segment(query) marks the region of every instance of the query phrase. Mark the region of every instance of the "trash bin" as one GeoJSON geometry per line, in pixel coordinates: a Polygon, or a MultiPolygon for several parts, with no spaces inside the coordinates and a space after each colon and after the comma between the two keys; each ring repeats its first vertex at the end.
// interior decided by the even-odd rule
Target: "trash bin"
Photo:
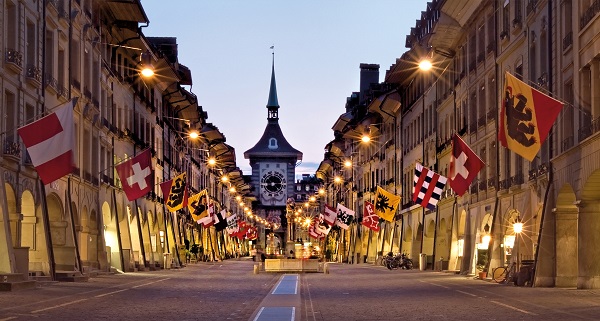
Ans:
{"type": "Polygon", "coordinates": [[[423,253],[420,253],[419,262],[419,269],[420,271],[424,271],[426,269],[427,263],[427,255],[423,253]]]}

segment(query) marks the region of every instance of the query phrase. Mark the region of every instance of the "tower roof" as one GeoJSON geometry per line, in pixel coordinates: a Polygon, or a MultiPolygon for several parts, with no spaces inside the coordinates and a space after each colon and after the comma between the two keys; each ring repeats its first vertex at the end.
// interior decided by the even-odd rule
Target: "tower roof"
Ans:
{"type": "Polygon", "coordinates": [[[252,157],[263,157],[267,158],[272,157],[285,157],[294,158],[301,161],[303,153],[294,148],[288,143],[283,134],[278,122],[278,112],[279,106],[278,102],[276,85],[274,67],[274,59],[273,57],[272,70],[269,95],[267,106],[268,112],[267,125],[262,136],[255,146],[244,152],[244,156],[247,160],[252,157]]]}
{"type": "Polygon", "coordinates": [[[279,107],[277,95],[277,91],[275,78],[274,63],[274,56],[273,58],[272,69],[272,73],[271,78],[269,95],[268,99],[267,108],[270,107],[279,107]]]}

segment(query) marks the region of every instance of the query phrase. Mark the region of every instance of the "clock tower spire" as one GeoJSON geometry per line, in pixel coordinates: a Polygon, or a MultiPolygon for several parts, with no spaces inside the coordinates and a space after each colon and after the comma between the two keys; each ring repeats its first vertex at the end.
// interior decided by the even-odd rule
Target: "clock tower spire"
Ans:
{"type": "Polygon", "coordinates": [[[274,53],[273,51],[272,66],[272,70],[269,95],[267,106],[268,112],[268,116],[267,118],[269,122],[278,122],[278,112],[279,106],[278,102],[275,76],[274,65],[274,53]]]}

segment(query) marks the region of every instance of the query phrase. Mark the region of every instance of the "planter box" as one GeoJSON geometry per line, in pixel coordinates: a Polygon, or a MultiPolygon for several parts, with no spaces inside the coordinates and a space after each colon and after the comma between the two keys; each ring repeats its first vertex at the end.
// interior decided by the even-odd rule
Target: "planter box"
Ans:
{"type": "Polygon", "coordinates": [[[264,264],[266,272],[319,272],[319,263],[318,259],[266,259],[264,264]]]}

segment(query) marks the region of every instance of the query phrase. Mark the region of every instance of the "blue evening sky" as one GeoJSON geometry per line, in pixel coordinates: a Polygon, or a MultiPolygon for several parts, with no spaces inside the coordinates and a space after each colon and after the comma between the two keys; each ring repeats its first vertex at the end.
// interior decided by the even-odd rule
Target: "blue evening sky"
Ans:
{"type": "Polygon", "coordinates": [[[302,163],[296,168],[296,174],[313,174],[323,159],[325,145],[334,138],[332,127],[340,114],[344,113],[346,98],[359,89],[359,64],[364,63],[380,64],[380,81],[384,80],[385,72],[406,50],[404,46],[406,37],[426,7],[426,0],[310,0],[298,1],[276,0],[142,0],[142,4],[150,21],[149,26],[142,29],[146,36],[177,37],[180,62],[191,69],[193,80],[191,91],[198,96],[199,103],[208,114],[208,121],[214,124],[226,136],[226,143],[235,148],[238,167],[246,174],[252,174],[249,162],[242,154],[255,145],[262,135],[267,122],[267,104],[271,72],[271,46],[275,45],[275,68],[279,105],[279,123],[288,142],[303,153],[302,163]]]}

